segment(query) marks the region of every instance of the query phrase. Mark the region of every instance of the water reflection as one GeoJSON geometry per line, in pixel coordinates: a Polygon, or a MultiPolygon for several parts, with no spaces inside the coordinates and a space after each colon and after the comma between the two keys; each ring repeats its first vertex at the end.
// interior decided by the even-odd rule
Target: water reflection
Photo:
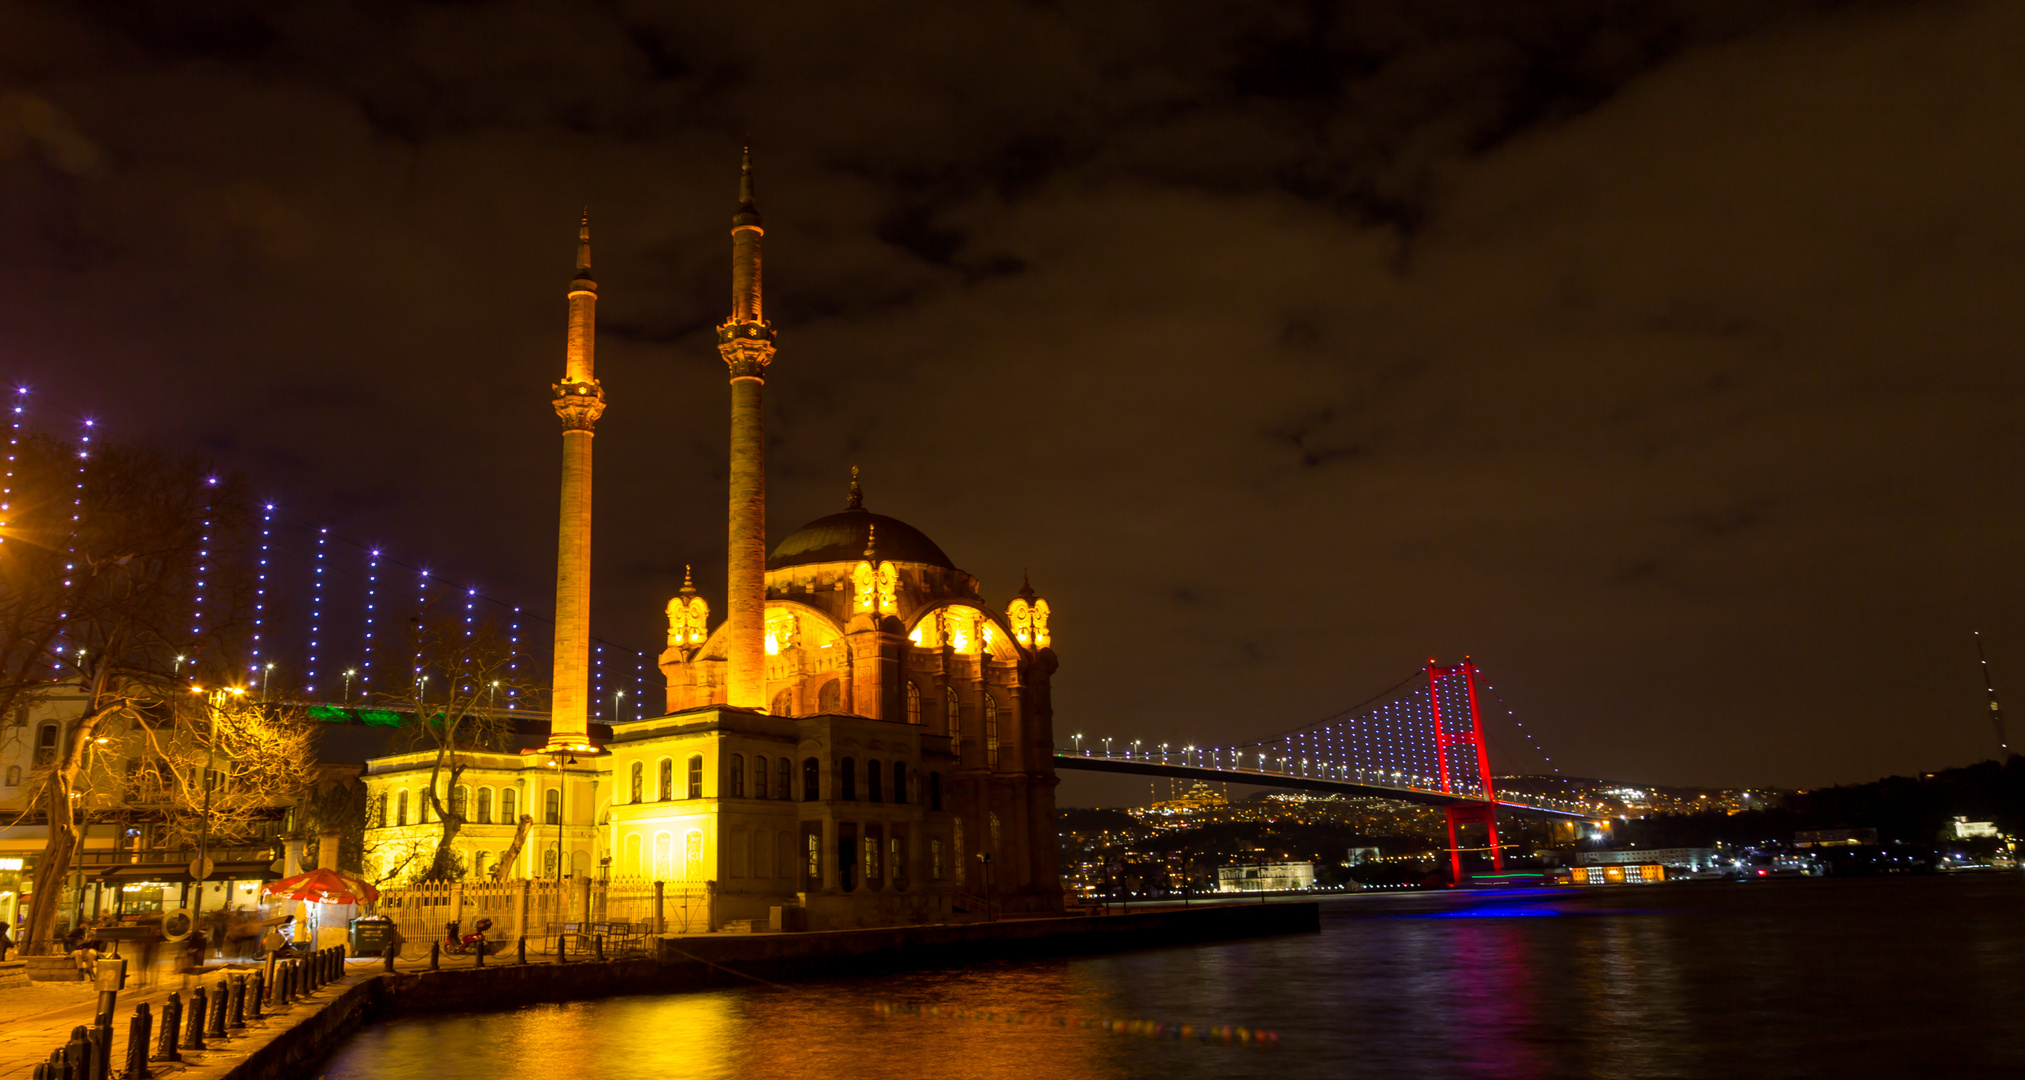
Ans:
{"type": "Polygon", "coordinates": [[[587,1080],[592,1077],[1043,1078],[1442,1077],[1989,1074],[2025,1069],[2025,982],[2015,974],[2025,931],[2017,918],[2025,879],[1925,879],[1671,886],[1569,893],[1358,898],[1327,906],[1322,934],[1162,949],[1077,960],[1042,960],[684,995],[642,997],[395,1022],[361,1032],[323,1072],[334,1080],[587,1080]],[[1270,1028],[1283,1036],[1279,1048],[1164,1041],[1065,1027],[880,1015],[877,1002],[1073,1017],[1119,1017],[1270,1028]]]}

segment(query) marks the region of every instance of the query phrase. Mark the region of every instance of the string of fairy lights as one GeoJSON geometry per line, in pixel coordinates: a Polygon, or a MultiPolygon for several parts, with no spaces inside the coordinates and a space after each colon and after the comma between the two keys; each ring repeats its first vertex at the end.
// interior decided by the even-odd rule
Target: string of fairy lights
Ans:
{"type": "MultiPolygon", "coordinates": [[[[384,685],[390,649],[410,652],[412,687],[428,683],[418,618],[409,651],[397,637],[390,642],[387,604],[410,600],[420,612],[442,588],[442,574],[419,561],[399,560],[381,546],[349,539],[323,526],[288,516],[280,500],[262,500],[251,550],[221,550],[216,504],[204,506],[200,521],[198,558],[185,626],[193,644],[217,628],[215,583],[235,576],[220,571],[251,556],[250,622],[238,633],[253,687],[310,702],[362,707],[410,688],[384,685]]],[[[659,696],[648,691],[647,675],[657,667],[650,653],[593,637],[591,720],[644,719],[659,696]]],[[[507,683],[547,673],[547,656],[521,656],[526,621],[550,622],[468,584],[461,598],[462,637],[473,643],[481,622],[496,616],[507,632],[507,683]]],[[[0,527],[7,525],[22,446],[40,414],[60,418],[65,413],[17,386],[10,409],[5,478],[0,485],[0,527]]],[[[76,568],[75,536],[88,509],[87,468],[99,427],[95,419],[75,417],[77,459],[65,564],[67,587],[76,568]]],[[[531,706],[517,686],[504,685],[494,703],[509,710],[531,706]]],[[[50,656],[60,676],[73,643],[59,639],[50,656]]],[[[194,647],[175,657],[178,674],[194,661],[194,647]]],[[[537,634],[528,645],[546,645],[546,637],[537,634]]],[[[221,479],[212,475],[206,484],[218,488],[221,479]]]]}

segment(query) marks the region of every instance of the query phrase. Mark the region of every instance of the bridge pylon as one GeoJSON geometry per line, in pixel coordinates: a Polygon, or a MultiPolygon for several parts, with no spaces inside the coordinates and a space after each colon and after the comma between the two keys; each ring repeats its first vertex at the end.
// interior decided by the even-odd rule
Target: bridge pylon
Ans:
{"type": "Polygon", "coordinates": [[[1473,756],[1484,802],[1480,804],[1459,804],[1448,806],[1446,813],[1452,881],[1459,886],[1463,881],[1457,829],[1459,825],[1481,823],[1488,828],[1490,850],[1496,870],[1502,873],[1502,853],[1496,830],[1496,796],[1490,771],[1476,689],[1477,668],[1467,655],[1461,664],[1443,668],[1430,658],[1426,667],[1441,791],[1452,793],[1459,769],[1451,769],[1451,750],[1466,751],[1473,756]],[[1464,729],[1457,714],[1465,709],[1469,725],[1464,729]],[[1461,684],[1460,702],[1453,682],[1459,675],[1461,684]],[[1444,696],[1449,699],[1448,716],[1443,715],[1444,696]]]}

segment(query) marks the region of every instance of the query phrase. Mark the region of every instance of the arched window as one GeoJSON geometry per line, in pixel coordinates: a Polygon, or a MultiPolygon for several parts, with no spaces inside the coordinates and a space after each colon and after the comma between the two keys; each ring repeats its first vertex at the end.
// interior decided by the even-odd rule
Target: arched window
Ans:
{"type": "Polygon", "coordinates": [[[757,799],[768,799],[769,779],[769,766],[768,759],[763,756],[756,755],[753,760],[753,797],[757,799]]]}
{"type": "Polygon", "coordinates": [[[436,793],[431,789],[426,789],[418,793],[418,797],[416,818],[418,823],[427,823],[430,819],[432,797],[436,793]]]}
{"type": "Polygon", "coordinates": [[[630,769],[630,802],[636,804],[643,802],[644,776],[644,762],[634,761],[630,769]]]}
{"type": "Polygon", "coordinates": [[[909,724],[920,725],[922,721],[921,695],[918,686],[909,680],[906,684],[906,717],[909,724]]]}
{"type": "Polygon", "coordinates": [[[410,796],[408,790],[402,789],[398,795],[396,821],[396,826],[405,826],[408,822],[410,796]]]}
{"type": "Polygon", "coordinates": [[[792,799],[792,767],[791,760],[783,755],[777,762],[777,791],[776,798],[784,800],[792,799]]]}
{"type": "Polygon", "coordinates": [[[562,824],[562,802],[561,791],[557,788],[549,788],[545,793],[545,824],[558,825],[562,824]]]}
{"type": "Polygon", "coordinates": [[[6,779],[7,786],[12,787],[20,786],[21,780],[21,768],[18,766],[9,766],[7,770],[6,779]]]}
{"type": "Polygon", "coordinates": [[[42,725],[39,730],[34,762],[38,765],[46,764],[54,759],[58,741],[58,725],[52,723],[42,725]]]}
{"type": "Polygon", "coordinates": [[[687,764],[687,799],[699,799],[703,797],[703,759],[701,755],[690,755],[687,764]]]}
{"type": "Polygon", "coordinates": [[[813,802],[820,801],[820,762],[816,757],[810,757],[803,761],[803,801],[813,802]]]}
{"type": "Polygon", "coordinates": [[[477,799],[476,816],[477,822],[481,824],[490,824],[492,820],[493,789],[489,787],[479,788],[477,799]]]}
{"type": "Polygon", "coordinates": [[[844,800],[856,801],[856,771],[855,760],[851,757],[845,757],[839,760],[837,778],[837,798],[844,800]]]}
{"type": "Polygon", "coordinates": [[[774,696],[769,710],[772,715],[781,716],[792,716],[792,704],[793,696],[791,688],[780,692],[774,696]]]}
{"type": "Polygon", "coordinates": [[[673,843],[671,834],[664,832],[657,832],[653,839],[653,871],[654,879],[664,881],[671,879],[673,870],[673,843]]]}
{"type": "Polygon", "coordinates": [[[636,833],[628,833],[624,841],[624,854],[621,872],[629,876],[643,876],[646,868],[641,865],[642,843],[640,835],[636,833]]]}
{"type": "Polygon", "coordinates": [[[704,880],[703,863],[703,839],[701,831],[691,830],[685,836],[685,851],[684,874],[685,880],[692,881],[704,880]]]}
{"type": "Polygon", "coordinates": [[[906,766],[904,762],[896,761],[892,763],[892,801],[897,804],[903,804],[907,802],[906,787],[906,766]]]}
{"type": "Polygon", "coordinates": [[[511,788],[502,789],[500,800],[500,821],[505,824],[517,824],[517,792],[511,788]]]}
{"type": "Polygon", "coordinates": [[[374,812],[375,828],[387,828],[388,816],[388,795],[382,791],[375,800],[374,812]]]}
{"type": "Polygon", "coordinates": [[[744,773],[745,761],[743,755],[734,754],[729,757],[729,766],[727,771],[729,783],[729,789],[728,796],[734,798],[744,798],[744,773]]]}
{"type": "Polygon", "coordinates": [[[544,877],[557,878],[559,869],[558,852],[552,848],[543,852],[544,877]]]}
{"type": "Polygon", "coordinates": [[[469,788],[464,785],[457,785],[452,790],[450,811],[451,815],[461,819],[465,817],[467,808],[469,804],[469,788]]]}
{"type": "Polygon", "coordinates": [[[995,698],[987,691],[984,695],[985,745],[988,766],[997,766],[999,752],[998,727],[998,709],[995,698]]]}
{"type": "Polygon", "coordinates": [[[941,781],[939,772],[931,772],[928,779],[930,811],[942,811],[941,781]]]}
{"type": "Polygon", "coordinates": [[[866,763],[866,792],[868,801],[875,803],[882,802],[882,774],[880,761],[868,759],[866,763]]]}
{"type": "Polygon", "coordinates": [[[819,691],[817,712],[822,713],[836,713],[841,711],[840,689],[841,685],[841,679],[831,679],[823,684],[819,691]]]}
{"type": "Polygon", "coordinates": [[[946,687],[946,715],[947,733],[951,740],[951,751],[961,757],[960,703],[955,687],[946,687]]]}
{"type": "Polygon", "coordinates": [[[658,797],[660,801],[668,801],[673,799],[672,759],[664,758],[659,761],[658,790],[658,797]]]}

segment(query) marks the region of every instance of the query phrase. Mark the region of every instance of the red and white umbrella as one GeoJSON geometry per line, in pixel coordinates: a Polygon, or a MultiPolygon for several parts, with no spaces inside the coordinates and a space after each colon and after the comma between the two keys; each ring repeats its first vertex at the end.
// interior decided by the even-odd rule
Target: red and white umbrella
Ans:
{"type": "Polygon", "coordinates": [[[371,903],[377,901],[380,892],[373,885],[353,875],[324,868],[320,868],[270,883],[261,891],[285,900],[329,904],[371,903]]]}

